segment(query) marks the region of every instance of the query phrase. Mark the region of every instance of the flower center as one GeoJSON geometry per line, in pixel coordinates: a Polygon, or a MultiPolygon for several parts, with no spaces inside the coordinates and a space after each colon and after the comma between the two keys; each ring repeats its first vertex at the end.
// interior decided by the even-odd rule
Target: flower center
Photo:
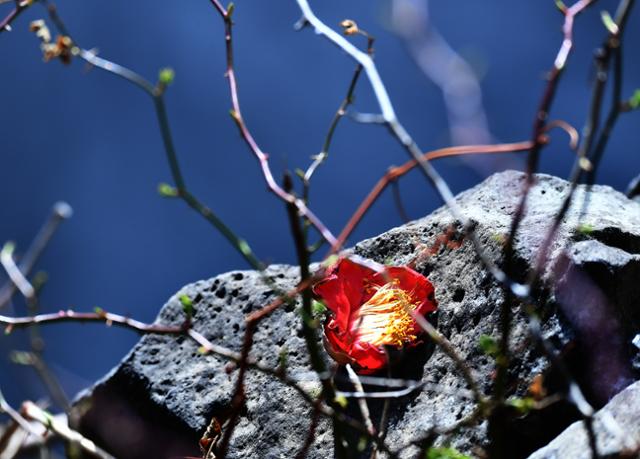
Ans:
{"type": "Polygon", "coordinates": [[[413,333],[414,321],[409,312],[417,307],[411,300],[411,296],[405,291],[399,288],[392,282],[379,287],[373,296],[358,309],[357,315],[353,323],[354,330],[357,334],[359,340],[375,346],[386,345],[394,345],[399,346],[406,342],[415,340],[417,336],[413,333]]]}

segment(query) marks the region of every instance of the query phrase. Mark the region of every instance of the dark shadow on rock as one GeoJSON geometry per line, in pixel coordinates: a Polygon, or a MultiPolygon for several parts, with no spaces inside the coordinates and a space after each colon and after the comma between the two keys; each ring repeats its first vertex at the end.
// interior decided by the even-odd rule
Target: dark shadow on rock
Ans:
{"type": "Polygon", "coordinates": [[[198,436],[174,414],[153,403],[148,397],[148,384],[142,379],[124,374],[120,369],[110,379],[108,384],[100,384],[94,387],[89,397],[83,397],[74,405],[74,414],[70,418],[72,427],[80,431],[100,445],[104,445],[112,455],[120,459],[143,459],[152,458],[165,459],[188,456],[199,457],[198,436]]]}
{"type": "MultiPolygon", "coordinates": [[[[421,381],[424,374],[424,367],[436,348],[433,342],[424,337],[422,342],[414,346],[401,349],[390,347],[386,348],[391,363],[388,368],[371,375],[376,377],[385,378],[403,379],[409,381],[421,381]]],[[[403,396],[390,398],[390,404],[387,414],[388,418],[400,418],[406,409],[416,398],[418,391],[403,396]]],[[[356,430],[350,429],[347,432],[347,440],[352,446],[351,450],[353,458],[363,459],[371,457],[372,444],[362,451],[357,451],[362,436],[356,430]]],[[[381,398],[368,398],[367,404],[374,427],[379,430],[381,420],[383,416],[385,401],[381,398]]],[[[335,380],[338,390],[346,392],[357,391],[350,381],[346,368],[341,366],[336,373],[335,380]]],[[[346,410],[347,415],[365,424],[357,399],[351,398],[348,403],[346,410]]],[[[363,384],[364,392],[374,392],[397,391],[399,387],[387,387],[380,385],[363,384]]],[[[437,318],[437,314],[432,314],[430,321],[433,323],[437,318]]]]}

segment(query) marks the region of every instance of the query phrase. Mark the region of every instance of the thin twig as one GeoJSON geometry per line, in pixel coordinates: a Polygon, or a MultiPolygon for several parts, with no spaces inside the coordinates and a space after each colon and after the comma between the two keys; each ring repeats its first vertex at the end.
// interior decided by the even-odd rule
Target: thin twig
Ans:
{"type": "Polygon", "coordinates": [[[459,355],[449,340],[443,335],[431,324],[422,316],[412,311],[408,311],[421,329],[425,331],[436,345],[440,347],[445,354],[452,360],[472,392],[475,402],[482,406],[485,402],[485,398],[482,393],[475,378],[472,373],[470,368],[464,358],[459,355]]]}
{"type": "Polygon", "coordinates": [[[42,409],[30,401],[27,401],[23,403],[20,411],[25,418],[38,422],[65,440],[79,446],[83,450],[93,456],[102,459],[116,459],[93,442],[76,431],[70,429],[66,423],[62,423],[53,416],[42,409]]]}
{"type": "MultiPolygon", "coordinates": [[[[385,175],[381,177],[351,217],[341,232],[338,238],[338,245],[332,248],[330,253],[333,253],[346,242],[346,240],[353,231],[369,209],[379,196],[391,182],[395,181],[415,168],[418,164],[417,160],[411,159],[402,165],[397,167],[390,168],[385,175]]],[[[528,150],[532,144],[529,141],[523,142],[492,145],[476,145],[449,147],[431,151],[423,154],[423,157],[430,160],[454,156],[480,154],[487,154],[508,153],[528,150]]]]}
{"type": "MultiPolygon", "coordinates": [[[[72,213],[71,207],[66,202],[56,202],[53,207],[51,213],[18,264],[18,268],[25,278],[29,276],[35,264],[46,248],[61,222],[71,217],[72,213]]],[[[11,299],[16,290],[16,286],[14,282],[9,282],[0,289],[0,309],[2,309],[11,299]]]]}
{"type": "Polygon", "coordinates": [[[39,438],[40,433],[36,431],[26,419],[6,401],[3,394],[0,389],[0,412],[5,413],[17,424],[24,430],[29,433],[39,438]]]}
{"type": "MultiPolygon", "coordinates": [[[[503,265],[506,273],[510,276],[514,276],[515,250],[515,239],[524,215],[526,203],[531,189],[534,183],[534,173],[537,168],[539,157],[543,144],[540,140],[542,134],[545,130],[551,107],[554,100],[557,88],[573,46],[573,27],[575,18],[596,0],[578,0],[570,7],[561,9],[564,16],[563,33],[563,41],[555,60],[539,107],[534,122],[532,137],[532,145],[528,156],[525,183],[522,194],[514,215],[504,249],[503,265]]],[[[513,289],[505,289],[505,297],[500,308],[499,327],[500,331],[499,352],[496,362],[496,374],[493,398],[498,404],[504,403],[507,387],[507,379],[510,360],[509,338],[510,338],[514,294],[513,289]]],[[[503,446],[506,440],[504,436],[506,419],[498,415],[489,417],[489,430],[492,434],[490,450],[499,457],[505,452],[503,446]]],[[[532,288],[532,283],[527,283],[525,290],[529,293],[532,288]]]]}
{"type": "Polygon", "coordinates": [[[217,451],[216,452],[221,459],[225,459],[234,429],[246,400],[246,395],[244,387],[244,383],[247,372],[249,356],[253,343],[253,338],[257,322],[247,322],[239,364],[239,369],[234,392],[231,398],[230,413],[225,431],[217,451]]]}
{"type": "Polygon", "coordinates": [[[307,206],[304,201],[288,193],[279,186],[274,178],[268,162],[268,155],[261,149],[248,128],[243,118],[239,101],[238,88],[234,63],[234,56],[232,35],[233,29],[232,10],[223,8],[217,0],[210,0],[213,5],[223,20],[224,26],[226,57],[226,76],[228,80],[232,106],[231,115],[237,126],[241,136],[259,163],[262,174],[269,190],[282,200],[295,206],[300,214],[309,220],[327,242],[333,245],[336,241],[332,233],[307,206]]]}
{"type": "Polygon", "coordinates": [[[29,7],[30,7],[33,2],[29,0],[14,0],[15,7],[5,18],[0,21],[0,33],[12,30],[11,25],[20,15],[23,12],[29,7]]]}
{"type": "MultiPolygon", "coordinates": [[[[376,430],[371,419],[371,415],[365,397],[358,397],[358,404],[364,423],[368,430],[371,435],[376,435],[376,430]]],[[[354,387],[356,392],[364,395],[365,393],[362,383],[360,381],[358,376],[353,369],[350,364],[346,364],[346,369],[350,380],[354,387]]]]}
{"type": "MultiPolygon", "coordinates": [[[[331,122],[321,150],[304,174],[305,196],[307,195],[309,183],[313,174],[316,170],[328,157],[329,151],[335,132],[340,121],[345,115],[348,107],[354,102],[354,92],[363,69],[362,65],[358,63],[351,80],[346,95],[335,114],[331,122]]],[[[373,55],[373,46],[375,39],[365,32],[364,34],[367,38],[367,54],[373,55]]]]}
{"type": "MultiPolygon", "coordinates": [[[[301,291],[302,305],[300,312],[302,317],[302,329],[311,367],[319,377],[322,387],[322,396],[329,406],[337,411],[341,408],[335,401],[335,387],[330,378],[326,376],[326,364],[319,349],[316,328],[312,323],[313,319],[312,306],[312,292],[309,286],[301,291]]],[[[306,282],[311,278],[310,267],[310,254],[307,247],[307,241],[302,222],[297,209],[292,203],[288,203],[286,208],[300,269],[300,282],[306,282]]],[[[343,441],[344,435],[338,423],[334,422],[334,448],[337,458],[344,458],[348,457],[343,441]]],[[[286,192],[291,193],[293,186],[290,174],[285,174],[283,187],[286,192]]]]}
{"type": "MultiPolygon", "coordinates": [[[[397,117],[385,86],[371,57],[358,49],[347,40],[320,20],[312,11],[307,0],[296,0],[303,16],[299,23],[300,27],[307,25],[311,25],[317,33],[323,36],[339,48],[346,52],[349,56],[361,64],[369,80],[381,111],[381,116],[389,130],[410,155],[418,164],[425,175],[436,189],[455,219],[461,222],[465,232],[473,243],[477,253],[483,264],[498,282],[508,287],[518,296],[527,297],[529,293],[525,286],[513,281],[495,263],[482,248],[480,242],[475,235],[471,222],[461,211],[448,185],[433,167],[430,162],[423,157],[422,151],[415,141],[404,128],[397,117]]],[[[337,250],[340,241],[338,240],[334,246],[333,251],[337,250]]]]}
{"type": "Polygon", "coordinates": [[[94,51],[82,49],[71,37],[66,27],[57,12],[55,5],[47,0],[43,0],[53,22],[60,31],[71,39],[80,57],[91,65],[124,79],[142,90],[152,98],[158,121],[168,162],[172,176],[177,188],[173,193],[173,197],[179,197],[217,229],[225,238],[255,270],[264,270],[264,265],[255,255],[246,241],[238,236],[208,207],[203,204],[192,194],[188,190],[180,168],[175,146],[173,142],[170,126],[164,100],[164,94],[167,88],[165,83],[160,82],[155,86],[139,74],[125,67],[97,56],[94,51]]]}
{"type": "Polygon", "coordinates": [[[315,434],[319,419],[320,412],[318,406],[319,400],[314,407],[313,410],[306,438],[301,448],[296,455],[296,459],[302,459],[306,458],[308,453],[309,449],[315,440],[315,434]]]}

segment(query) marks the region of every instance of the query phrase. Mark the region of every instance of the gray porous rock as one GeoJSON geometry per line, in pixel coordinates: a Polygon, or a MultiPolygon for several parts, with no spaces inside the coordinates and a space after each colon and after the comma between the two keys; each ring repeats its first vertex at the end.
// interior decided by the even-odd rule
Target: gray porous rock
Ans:
{"type": "MultiPolygon", "coordinates": [[[[590,401],[598,408],[635,379],[637,371],[632,365],[630,340],[640,329],[640,281],[640,204],[605,186],[594,186],[587,195],[581,185],[551,247],[542,282],[535,292],[543,336],[562,352],[568,366],[590,401]]],[[[221,420],[227,416],[238,370],[220,357],[199,355],[197,345],[186,337],[145,335],[118,367],[77,400],[74,413],[76,427],[121,458],[198,456],[197,442],[213,416],[221,420]]],[[[478,347],[482,335],[497,336],[504,291],[484,268],[471,243],[447,209],[440,208],[428,216],[359,243],[348,252],[391,265],[410,265],[428,277],[435,286],[439,310],[428,319],[447,337],[471,369],[484,393],[491,392],[495,362],[478,347]]],[[[432,435],[437,445],[445,442],[470,455],[487,444],[486,422],[466,428],[447,438],[437,434],[472,414],[474,407],[461,374],[444,352],[427,343],[400,356],[401,365],[392,369],[393,375],[425,382],[423,390],[392,400],[387,427],[387,442],[393,450],[403,448],[400,457],[415,457],[420,440],[432,435]]],[[[275,289],[290,290],[298,280],[297,267],[272,266],[264,273],[237,271],[183,287],[161,310],[157,323],[180,324],[184,317],[179,297],[186,294],[195,305],[194,328],[211,341],[240,352],[244,327],[244,316],[277,298],[275,289]],[[265,276],[276,284],[266,285],[265,276]]],[[[247,408],[241,412],[229,449],[229,458],[293,458],[306,439],[313,412],[297,393],[271,377],[250,370],[246,380],[247,408]]],[[[508,170],[492,176],[456,198],[463,213],[473,222],[474,232],[487,255],[498,263],[524,184],[524,174],[508,170]]],[[[288,373],[312,394],[320,393],[317,378],[310,370],[295,303],[270,315],[258,328],[251,355],[261,363],[277,367],[281,355],[286,357],[288,373]]],[[[539,255],[548,229],[570,186],[565,180],[540,174],[528,200],[526,214],[516,238],[515,265],[519,279],[523,281],[539,255]]],[[[565,383],[530,334],[527,319],[520,304],[514,304],[511,337],[512,356],[508,389],[510,396],[524,396],[535,377],[543,374],[548,393],[564,391],[565,383]]],[[[509,412],[508,457],[526,457],[553,439],[579,417],[570,404],[560,402],[525,416],[509,412]]],[[[333,442],[330,422],[320,419],[307,457],[333,458],[333,442]]],[[[374,422],[380,417],[381,402],[369,402],[374,422]]],[[[343,369],[335,376],[344,390],[349,389],[343,369]]],[[[349,402],[348,413],[359,419],[356,402],[349,402]]]]}
{"type": "MultiPolygon", "coordinates": [[[[596,447],[600,457],[637,457],[640,441],[640,382],[636,382],[619,393],[603,408],[594,415],[593,427],[596,439],[596,447]]],[[[583,422],[579,421],[572,424],[548,445],[532,454],[528,459],[557,459],[561,458],[584,459],[591,459],[592,455],[588,434],[583,422]]]]}

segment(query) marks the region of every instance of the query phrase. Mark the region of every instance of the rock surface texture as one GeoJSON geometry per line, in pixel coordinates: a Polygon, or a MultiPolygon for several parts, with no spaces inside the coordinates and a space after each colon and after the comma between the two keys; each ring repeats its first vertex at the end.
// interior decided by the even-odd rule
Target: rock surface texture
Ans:
{"type": "MultiPolygon", "coordinates": [[[[636,382],[619,393],[602,409],[594,417],[594,430],[597,441],[598,453],[603,457],[637,457],[637,452],[633,453],[640,441],[640,382],[636,382]]],[[[569,427],[548,445],[532,454],[528,459],[552,459],[561,458],[590,459],[592,455],[587,432],[583,422],[576,422],[569,427]]]]}
{"type": "MultiPolygon", "coordinates": [[[[640,327],[640,205],[608,187],[594,186],[588,195],[590,203],[582,215],[585,192],[580,188],[551,248],[542,283],[536,293],[543,335],[563,352],[570,369],[592,403],[599,408],[636,378],[630,341],[640,327]]],[[[199,456],[197,442],[213,416],[223,419],[230,403],[238,370],[223,359],[199,354],[196,343],[183,337],[152,335],[144,336],[122,363],[76,402],[76,427],[121,458],[199,456]]],[[[411,265],[434,283],[440,311],[429,320],[449,339],[476,376],[482,391],[490,393],[495,363],[478,346],[481,335],[498,335],[500,305],[504,302],[503,290],[484,269],[473,247],[447,209],[441,208],[428,216],[357,244],[350,252],[389,265],[411,265]]],[[[245,315],[276,299],[274,288],[289,290],[297,284],[298,268],[272,265],[265,273],[242,271],[228,273],[183,287],[163,308],[157,320],[164,324],[180,324],[184,318],[179,296],[187,294],[195,306],[194,327],[208,339],[237,351],[241,350],[245,315]],[[265,284],[265,276],[272,280],[276,287],[265,284]]],[[[397,375],[430,383],[423,390],[392,401],[386,437],[392,450],[401,448],[435,430],[448,428],[472,413],[475,404],[468,397],[467,386],[453,363],[440,349],[426,345],[408,355],[397,375]]],[[[270,377],[250,370],[246,382],[247,403],[232,437],[228,458],[294,458],[306,438],[313,413],[296,392],[270,377]]],[[[523,185],[524,175],[507,170],[456,197],[462,210],[475,224],[475,233],[488,256],[499,262],[523,185]]],[[[251,355],[261,363],[276,367],[281,356],[286,356],[288,373],[313,394],[319,393],[319,383],[309,367],[296,304],[279,309],[259,326],[251,355]]],[[[516,265],[523,280],[540,252],[546,233],[569,187],[567,181],[538,174],[516,242],[516,265]]],[[[527,317],[516,304],[511,337],[512,357],[508,391],[513,396],[524,396],[535,377],[542,374],[549,393],[564,390],[564,381],[550,365],[528,331],[527,317]]],[[[523,417],[514,415],[510,425],[510,458],[525,457],[545,445],[579,417],[571,405],[561,402],[523,417]]],[[[469,454],[486,445],[486,422],[462,430],[449,439],[451,445],[469,454]]],[[[318,425],[308,458],[333,458],[333,442],[330,423],[323,419],[318,425]]],[[[400,457],[415,457],[417,446],[403,448],[400,457]]],[[[371,403],[374,418],[379,415],[379,405],[371,403]]],[[[357,408],[350,411],[354,417],[360,416],[357,408]]]]}

